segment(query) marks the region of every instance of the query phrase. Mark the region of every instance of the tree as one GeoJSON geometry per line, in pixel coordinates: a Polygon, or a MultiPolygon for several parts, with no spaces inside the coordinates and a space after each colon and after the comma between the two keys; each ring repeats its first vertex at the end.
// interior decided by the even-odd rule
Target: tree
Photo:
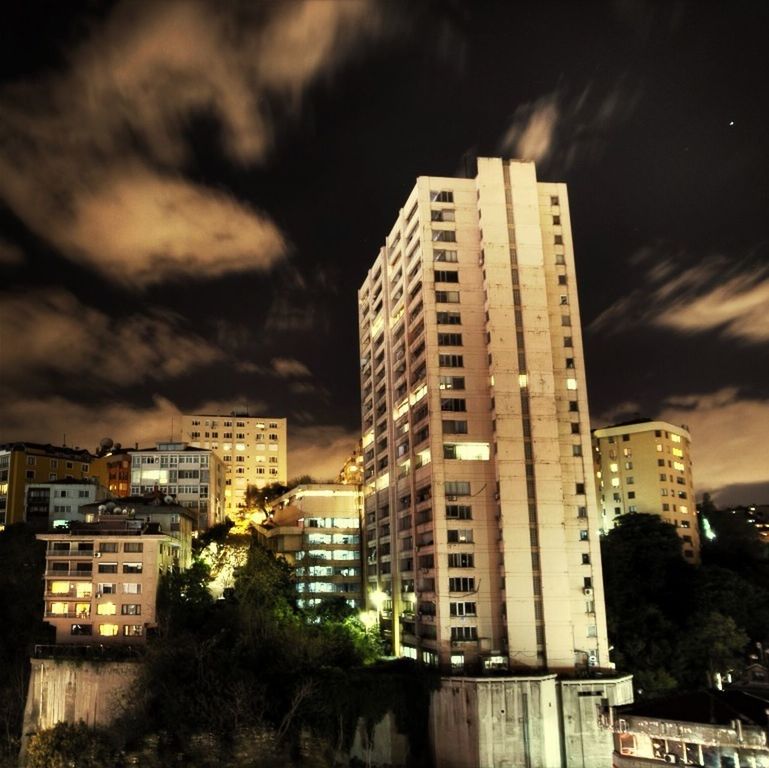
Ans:
{"type": "Polygon", "coordinates": [[[34,642],[50,642],[50,626],[43,623],[43,575],[45,564],[45,546],[24,523],[9,526],[0,532],[0,624],[3,628],[0,635],[0,752],[13,753],[18,751],[29,670],[29,660],[34,642]]]}
{"type": "Polygon", "coordinates": [[[26,768],[115,768],[123,764],[120,754],[103,734],[89,727],[81,720],[78,724],[59,723],[52,728],[36,733],[31,737],[26,754],[26,768]]]}
{"type": "Polygon", "coordinates": [[[731,671],[740,669],[749,639],[747,635],[730,616],[726,616],[716,611],[695,614],[691,619],[683,640],[679,646],[676,664],[681,678],[688,687],[699,687],[706,683],[710,686],[714,684],[716,674],[724,675],[731,671]],[[703,679],[706,672],[707,680],[703,679]]]}

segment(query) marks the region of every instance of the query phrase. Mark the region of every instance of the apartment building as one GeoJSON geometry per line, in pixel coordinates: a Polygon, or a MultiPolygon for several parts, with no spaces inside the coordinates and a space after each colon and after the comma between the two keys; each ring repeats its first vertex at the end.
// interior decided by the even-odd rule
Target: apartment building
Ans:
{"type": "Polygon", "coordinates": [[[225,513],[231,517],[241,513],[246,507],[246,492],[249,485],[261,488],[272,483],[287,483],[288,477],[287,454],[287,420],[283,418],[254,417],[234,412],[228,415],[199,414],[182,416],[182,438],[192,446],[211,450],[223,461],[226,470],[225,513]]]}
{"type": "Polygon", "coordinates": [[[256,526],[258,540],[267,548],[282,556],[295,567],[296,587],[299,594],[298,603],[305,607],[313,607],[330,598],[343,598],[352,608],[361,609],[365,606],[361,549],[361,522],[362,492],[360,486],[340,483],[336,484],[310,484],[300,485],[270,503],[270,519],[256,526]]]}
{"type": "Polygon", "coordinates": [[[132,497],[81,508],[83,520],[71,522],[68,531],[38,534],[39,539],[46,542],[45,599],[45,620],[55,627],[57,644],[133,644],[145,642],[147,633],[157,625],[156,596],[160,575],[173,568],[186,569],[191,563],[191,536],[195,517],[189,509],[157,495],[153,497],[132,497]]]}
{"type": "Polygon", "coordinates": [[[224,520],[225,481],[226,477],[224,463],[213,450],[197,448],[179,442],[162,442],[150,449],[139,449],[131,451],[131,495],[149,494],[156,491],[174,498],[194,514],[198,530],[204,530],[224,520]]]}
{"type": "Polygon", "coordinates": [[[594,430],[593,441],[597,494],[604,532],[610,530],[623,515],[637,513],[658,515],[665,521],[674,525],[683,545],[683,555],[689,562],[696,563],[700,558],[700,543],[691,460],[691,437],[686,427],[645,419],[594,430]]]}
{"type": "Polygon", "coordinates": [[[92,476],[98,478],[98,482],[107,489],[112,496],[123,497],[130,495],[131,491],[131,451],[123,448],[120,443],[114,443],[110,438],[104,438],[97,450],[96,458],[92,461],[91,470],[92,476]]]}
{"type": "Polygon", "coordinates": [[[32,483],[40,483],[67,479],[88,480],[91,476],[91,463],[94,458],[88,451],[64,446],[23,442],[0,444],[0,530],[6,525],[25,521],[26,485],[32,483]]]}
{"type": "Polygon", "coordinates": [[[563,183],[538,183],[533,163],[479,157],[476,178],[419,177],[359,290],[365,533],[368,593],[386,596],[381,611],[384,632],[395,653],[458,672],[492,668],[563,671],[609,668],[599,544],[600,517],[596,506],[582,342],[567,190],[563,183]]]}
{"type": "Polygon", "coordinates": [[[43,483],[31,483],[27,485],[24,521],[36,532],[46,532],[49,528],[65,527],[70,521],[83,519],[79,509],[84,505],[107,499],[108,492],[92,478],[91,481],[73,480],[62,480],[43,483]]]}

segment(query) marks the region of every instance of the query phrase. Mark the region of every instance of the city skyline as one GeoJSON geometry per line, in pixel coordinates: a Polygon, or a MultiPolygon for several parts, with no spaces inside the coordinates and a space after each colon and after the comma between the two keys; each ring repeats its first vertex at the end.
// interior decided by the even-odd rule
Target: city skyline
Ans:
{"type": "Polygon", "coordinates": [[[467,175],[477,154],[535,160],[540,181],[565,181],[569,187],[592,426],[600,427],[639,415],[687,425],[692,435],[694,487],[728,503],[761,502],[769,491],[761,440],[769,415],[769,391],[763,365],[769,341],[769,257],[762,225],[769,175],[765,132],[754,103],[766,87],[761,38],[768,12],[756,2],[733,9],[684,3],[669,7],[628,2],[571,6],[546,3],[523,14],[502,4],[322,2],[229,5],[178,3],[97,3],[78,9],[32,2],[7,14],[0,60],[0,355],[0,441],[62,442],[92,450],[107,435],[126,446],[179,436],[182,413],[224,413],[243,408],[288,419],[289,476],[307,472],[323,478],[335,475],[360,436],[355,294],[415,177],[467,175]]]}

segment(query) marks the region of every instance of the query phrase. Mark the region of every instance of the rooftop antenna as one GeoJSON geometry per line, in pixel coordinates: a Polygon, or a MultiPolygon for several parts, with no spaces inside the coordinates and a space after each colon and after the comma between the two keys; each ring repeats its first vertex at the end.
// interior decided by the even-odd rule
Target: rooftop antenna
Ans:
{"type": "Polygon", "coordinates": [[[63,433],[63,439],[62,446],[65,447],[66,447],[66,433],[63,433]]]}
{"type": "Polygon", "coordinates": [[[174,418],[172,414],[171,417],[171,425],[169,442],[173,442],[174,440],[174,418]]]}

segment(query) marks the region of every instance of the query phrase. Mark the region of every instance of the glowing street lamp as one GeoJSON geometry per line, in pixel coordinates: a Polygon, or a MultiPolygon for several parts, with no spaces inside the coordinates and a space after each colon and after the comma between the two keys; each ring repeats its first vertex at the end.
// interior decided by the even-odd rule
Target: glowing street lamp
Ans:
{"type": "Polygon", "coordinates": [[[381,612],[385,602],[388,598],[388,595],[378,587],[369,593],[369,602],[373,605],[376,612],[376,619],[379,631],[381,632],[381,612]]]}

